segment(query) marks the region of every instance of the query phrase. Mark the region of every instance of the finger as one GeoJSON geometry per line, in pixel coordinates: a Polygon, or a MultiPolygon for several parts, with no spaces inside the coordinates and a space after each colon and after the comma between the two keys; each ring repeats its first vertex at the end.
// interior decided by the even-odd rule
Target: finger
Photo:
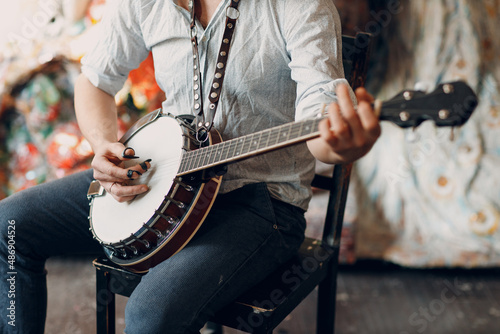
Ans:
{"type": "MultiPolygon", "coordinates": [[[[106,156],[95,156],[92,162],[92,167],[94,170],[94,176],[97,180],[101,181],[120,182],[127,179],[127,174],[126,176],[127,171],[120,166],[117,166],[116,162],[110,160],[110,158],[106,156]]],[[[121,166],[121,162],[117,163],[121,166]]]]}
{"type": "Polygon", "coordinates": [[[357,98],[358,102],[365,101],[369,102],[367,103],[372,103],[375,101],[374,97],[370,94],[368,92],[364,87],[360,87],[356,89],[355,94],[357,98]]]}
{"type": "Polygon", "coordinates": [[[109,183],[116,182],[123,182],[127,180],[127,179],[116,177],[114,177],[108,174],[103,173],[96,169],[94,169],[94,171],[93,175],[94,179],[99,181],[100,182],[111,182],[109,183]]]}
{"type": "Polygon", "coordinates": [[[351,100],[350,90],[347,85],[343,84],[340,84],[336,89],[336,94],[338,98],[338,103],[342,112],[343,117],[349,116],[348,115],[356,112],[354,106],[352,99],[351,100]]]}
{"type": "Polygon", "coordinates": [[[150,189],[145,185],[128,185],[116,182],[100,182],[103,186],[116,200],[120,202],[124,202],[129,201],[133,199],[138,195],[142,194],[148,191],[150,189]]]}
{"type": "Polygon", "coordinates": [[[105,151],[104,155],[119,159],[121,161],[125,161],[127,160],[139,158],[136,154],[135,150],[131,147],[125,147],[125,145],[120,142],[116,142],[110,144],[105,147],[105,151]]]}
{"type": "Polygon", "coordinates": [[[337,103],[333,103],[329,105],[328,113],[330,124],[330,130],[337,139],[344,140],[349,140],[351,137],[351,130],[349,126],[346,122],[341,113],[339,105],[337,103]]]}
{"type": "Polygon", "coordinates": [[[124,168],[117,166],[110,162],[105,159],[100,160],[102,161],[93,162],[94,172],[94,177],[96,180],[110,182],[123,182],[127,180],[136,180],[140,178],[152,165],[147,161],[140,164],[135,165],[128,168],[124,168]]]}
{"type": "Polygon", "coordinates": [[[359,104],[358,108],[358,112],[363,129],[366,134],[370,140],[375,139],[379,137],[381,133],[381,129],[379,120],[373,111],[369,103],[363,101],[359,104]]]}
{"type": "Polygon", "coordinates": [[[358,100],[358,114],[363,128],[368,139],[371,140],[378,138],[380,136],[381,130],[378,117],[371,106],[374,101],[373,96],[367,92],[365,88],[361,87],[356,90],[356,96],[358,100]]]}
{"type": "Polygon", "coordinates": [[[142,169],[144,172],[148,171],[149,168],[151,168],[151,163],[152,159],[148,159],[138,165],[142,168],[142,169]]]}
{"type": "Polygon", "coordinates": [[[127,178],[130,180],[135,180],[139,178],[139,177],[143,175],[143,173],[147,172],[151,166],[151,159],[149,159],[136,165],[132,166],[127,169],[127,178]]]}
{"type": "Polygon", "coordinates": [[[329,119],[325,118],[318,124],[318,128],[321,138],[327,142],[330,146],[335,147],[338,143],[338,139],[331,130],[331,123],[329,119]]]}
{"type": "Polygon", "coordinates": [[[353,102],[349,93],[349,88],[345,85],[340,85],[337,90],[337,94],[341,111],[342,116],[350,128],[354,141],[359,140],[363,132],[362,125],[353,102]]]}

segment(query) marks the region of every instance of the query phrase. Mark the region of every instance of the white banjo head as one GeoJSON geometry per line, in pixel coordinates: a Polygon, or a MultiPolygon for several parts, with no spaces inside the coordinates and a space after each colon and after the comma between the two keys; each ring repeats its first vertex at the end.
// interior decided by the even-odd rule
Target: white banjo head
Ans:
{"type": "Polygon", "coordinates": [[[151,168],[138,179],[133,181],[127,181],[131,184],[145,184],[149,186],[149,191],[128,202],[121,203],[105,192],[102,196],[94,197],[91,207],[91,223],[94,234],[103,244],[110,244],[119,242],[129,237],[134,232],[140,230],[144,223],[148,222],[162,203],[165,195],[169,192],[178,171],[182,157],[183,139],[181,126],[174,117],[160,117],[153,122],[148,124],[128,140],[125,145],[134,148],[136,155],[141,158],[125,162],[126,167],[140,163],[151,158],[151,168]]]}

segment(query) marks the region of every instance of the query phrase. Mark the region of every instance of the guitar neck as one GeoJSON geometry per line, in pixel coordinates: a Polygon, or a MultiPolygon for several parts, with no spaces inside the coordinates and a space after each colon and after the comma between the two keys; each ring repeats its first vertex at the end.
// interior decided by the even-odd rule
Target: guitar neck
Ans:
{"type": "Polygon", "coordinates": [[[285,147],[312,139],[319,136],[318,125],[321,120],[327,116],[318,116],[318,117],[297,122],[289,123],[241,137],[210,146],[191,151],[185,152],[181,164],[178,175],[183,175],[202,170],[222,164],[226,164],[285,147]]]}

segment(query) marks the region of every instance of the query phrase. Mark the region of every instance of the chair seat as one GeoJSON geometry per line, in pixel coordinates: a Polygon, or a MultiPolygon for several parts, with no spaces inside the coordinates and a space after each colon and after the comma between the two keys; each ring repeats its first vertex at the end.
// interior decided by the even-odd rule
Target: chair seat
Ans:
{"type": "MultiPolygon", "coordinates": [[[[326,276],[328,271],[328,263],[337,253],[331,248],[322,244],[320,240],[306,238],[301,247],[299,253],[261,282],[250,289],[217,313],[212,320],[219,324],[249,332],[266,332],[271,330],[279,324],[326,276]]],[[[108,275],[108,288],[111,293],[118,294],[129,297],[142,278],[142,274],[133,273],[118,266],[104,256],[93,261],[95,268],[104,272],[108,275]]]]}

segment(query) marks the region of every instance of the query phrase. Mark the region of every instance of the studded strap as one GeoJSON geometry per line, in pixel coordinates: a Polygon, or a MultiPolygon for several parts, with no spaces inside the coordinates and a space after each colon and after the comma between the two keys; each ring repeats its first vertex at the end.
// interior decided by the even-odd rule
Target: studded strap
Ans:
{"type": "MultiPolygon", "coordinates": [[[[199,59],[197,35],[197,30],[195,20],[195,9],[194,0],[189,3],[191,15],[191,21],[190,28],[193,53],[193,93],[194,98],[193,109],[194,113],[197,117],[197,128],[198,134],[209,132],[212,126],[220,97],[230,47],[237,19],[239,18],[239,12],[237,8],[240,0],[232,0],[230,5],[226,10],[226,17],[225,28],[217,60],[215,73],[209,95],[210,107],[209,105],[210,118],[206,117],[203,110],[202,78],[201,76],[199,59]]],[[[206,135],[197,137],[201,141],[206,140],[206,135]]]]}

